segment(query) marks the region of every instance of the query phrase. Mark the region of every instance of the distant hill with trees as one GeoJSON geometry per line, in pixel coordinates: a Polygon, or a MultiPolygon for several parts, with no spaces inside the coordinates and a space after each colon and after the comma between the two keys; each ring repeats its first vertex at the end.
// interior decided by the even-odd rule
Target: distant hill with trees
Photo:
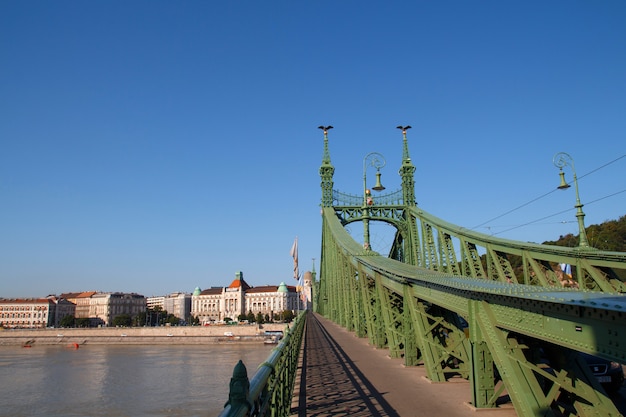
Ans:
{"type": "MultiPolygon", "coordinates": [[[[611,251],[626,252],[626,214],[617,220],[610,220],[598,225],[593,225],[586,227],[586,232],[589,245],[594,248],[606,251],[611,251]]],[[[558,240],[554,241],[548,241],[542,243],[545,244],[569,247],[578,247],[579,235],[568,234],[564,236],[560,236],[558,240]]]]}

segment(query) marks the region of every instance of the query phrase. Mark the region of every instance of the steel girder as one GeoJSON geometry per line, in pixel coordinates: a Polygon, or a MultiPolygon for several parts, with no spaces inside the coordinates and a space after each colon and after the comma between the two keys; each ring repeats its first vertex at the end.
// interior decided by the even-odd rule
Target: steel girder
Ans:
{"type": "Polygon", "coordinates": [[[381,278],[380,274],[375,274],[374,279],[381,308],[386,338],[386,346],[389,350],[389,355],[392,359],[402,357],[404,344],[403,337],[404,336],[403,323],[402,296],[391,291],[380,282],[381,278]]]}
{"type": "MultiPolygon", "coordinates": [[[[522,337],[499,327],[490,304],[479,300],[471,300],[470,306],[472,322],[470,328],[472,343],[480,352],[473,358],[474,366],[482,368],[472,373],[487,383],[491,379],[487,373],[493,372],[491,353],[514,405],[517,412],[524,416],[546,416],[569,415],[592,416],[620,416],[613,403],[606,395],[584,361],[572,349],[560,350],[560,355],[552,355],[553,361],[546,363],[548,352],[525,344],[522,337]],[[482,354],[483,358],[476,358],[482,354]]],[[[474,383],[474,401],[490,404],[494,401],[493,387],[483,388],[482,384],[474,383]]]]}
{"type": "Polygon", "coordinates": [[[413,337],[419,352],[414,361],[412,354],[405,349],[405,365],[417,365],[421,359],[425,367],[429,379],[435,382],[445,382],[447,378],[446,374],[459,373],[464,377],[468,378],[467,364],[469,363],[467,351],[468,347],[463,327],[455,314],[423,301],[416,299],[411,293],[409,286],[404,286],[404,305],[409,311],[411,324],[404,324],[414,331],[407,335],[407,346],[413,346],[408,338],[413,337]],[[406,360],[407,354],[411,360],[406,360]]]}
{"type": "Polygon", "coordinates": [[[504,282],[517,282],[532,285],[552,286],[561,287],[563,282],[555,275],[558,271],[558,264],[565,263],[573,266],[575,286],[581,289],[608,292],[626,292],[626,284],[622,281],[626,275],[626,253],[605,251],[586,247],[571,248],[522,242],[498,238],[469,230],[444,221],[416,207],[405,208],[420,226],[425,239],[438,238],[437,246],[446,249],[436,261],[436,256],[432,256],[431,242],[424,243],[422,251],[428,256],[415,265],[429,269],[443,271],[455,260],[451,248],[457,247],[460,256],[461,270],[460,275],[504,282]],[[522,269],[512,268],[511,260],[516,258],[521,259],[522,269]],[[433,269],[434,262],[439,262],[440,266],[433,269]],[[484,253],[484,261],[480,253],[484,253]]]}
{"type": "MultiPolygon", "coordinates": [[[[454,248],[452,237],[447,233],[438,230],[438,239],[440,271],[450,273],[456,275],[460,275],[461,273],[454,248]]],[[[416,263],[413,265],[420,265],[416,263]]]]}
{"type": "Polygon", "coordinates": [[[408,292],[408,287],[405,287],[406,292],[402,295],[403,307],[402,305],[403,317],[403,328],[404,332],[403,336],[404,350],[404,362],[405,366],[415,366],[419,365],[421,352],[420,351],[420,342],[418,339],[416,322],[419,317],[418,315],[416,301],[408,292]]]}
{"type": "MultiPolygon", "coordinates": [[[[364,253],[360,245],[352,240],[331,210],[323,212],[328,221],[324,229],[334,237],[335,245],[323,246],[355,267],[357,280],[356,291],[360,291],[367,332],[371,343],[379,347],[391,343],[391,349],[404,349],[405,363],[412,364],[422,360],[432,380],[446,380],[443,358],[450,358],[463,366],[461,370],[470,378],[475,406],[482,408],[494,407],[499,396],[506,389],[520,415],[555,415],[565,408],[575,415],[617,415],[615,408],[577,357],[577,351],[586,352],[621,362],[626,361],[626,348],[620,344],[620,336],[626,332],[626,299],[623,295],[550,288],[533,285],[506,284],[489,280],[454,276],[417,268],[389,259],[364,253]],[[455,326],[451,323],[461,315],[469,321],[469,327],[454,333],[457,340],[448,342],[449,337],[437,337],[455,326]],[[550,368],[542,364],[539,353],[552,351],[559,352],[552,355],[550,368]],[[407,351],[415,343],[420,351],[417,355],[407,351]],[[465,338],[464,330],[470,333],[470,338],[465,338]]],[[[534,256],[524,260],[524,268],[535,273],[546,266],[534,256]]],[[[335,293],[328,305],[338,306],[346,300],[335,293]]],[[[339,274],[326,274],[329,279],[351,279],[339,274]]],[[[327,287],[341,288],[337,283],[327,287]]]]}
{"type": "Polygon", "coordinates": [[[423,363],[431,380],[444,381],[451,369],[470,379],[474,406],[491,409],[506,388],[519,414],[525,416],[562,414],[612,416],[618,413],[578,356],[577,351],[590,353],[622,363],[626,362],[626,348],[621,340],[626,332],[626,297],[619,293],[626,293],[626,253],[609,252],[588,248],[566,248],[500,239],[450,224],[417,208],[414,193],[414,167],[409,156],[405,129],[403,129],[402,191],[377,197],[372,206],[362,207],[363,197],[344,194],[332,189],[334,168],[331,164],[326,129],[324,133],[324,155],[321,169],[323,219],[321,268],[317,311],[361,335],[365,333],[375,347],[389,347],[391,356],[404,355],[406,365],[423,363]],[[342,227],[356,221],[384,221],[395,226],[397,230],[389,260],[362,249],[342,227]],[[558,275],[560,262],[573,266],[575,286],[583,291],[561,288],[564,282],[558,275]]]}
{"type": "Polygon", "coordinates": [[[365,214],[365,209],[361,206],[334,206],[336,214],[344,225],[352,222],[361,221],[365,218],[372,220],[384,221],[395,225],[404,221],[404,206],[377,206],[375,205],[367,207],[368,214],[365,214]]]}
{"type": "Polygon", "coordinates": [[[430,225],[426,223],[422,223],[421,227],[422,235],[422,254],[421,258],[423,263],[421,266],[424,268],[432,270],[439,270],[439,264],[437,256],[437,250],[436,243],[435,239],[433,235],[433,229],[430,225]]]}
{"type": "Polygon", "coordinates": [[[358,267],[359,280],[358,285],[366,321],[366,330],[368,339],[370,344],[378,348],[382,348],[386,346],[386,342],[385,329],[382,317],[382,309],[377,290],[375,280],[366,275],[362,268],[358,267]]]}

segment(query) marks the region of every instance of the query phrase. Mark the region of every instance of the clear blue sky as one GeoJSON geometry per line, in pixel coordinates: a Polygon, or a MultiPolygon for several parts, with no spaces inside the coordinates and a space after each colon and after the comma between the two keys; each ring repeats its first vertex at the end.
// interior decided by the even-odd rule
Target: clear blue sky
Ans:
{"type": "Polygon", "coordinates": [[[574,158],[587,225],[621,217],[626,212],[626,132],[626,1],[308,1],[153,1],[50,1],[0,2],[0,297],[31,297],[85,290],[137,292],[149,296],[229,284],[239,270],[251,285],[294,283],[289,252],[295,236],[299,236],[301,271],[319,267],[321,236],[319,169],[324,135],[316,126],[331,123],[330,150],[335,169],[335,189],[360,195],[364,155],[375,150],[387,158],[382,180],[389,192],[400,187],[401,134],[395,126],[410,123],[409,147],[416,170],[416,197],[421,208],[449,222],[505,238],[542,243],[576,231],[573,187],[538,199],[558,185],[558,171],[551,159],[562,150],[574,158]]]}

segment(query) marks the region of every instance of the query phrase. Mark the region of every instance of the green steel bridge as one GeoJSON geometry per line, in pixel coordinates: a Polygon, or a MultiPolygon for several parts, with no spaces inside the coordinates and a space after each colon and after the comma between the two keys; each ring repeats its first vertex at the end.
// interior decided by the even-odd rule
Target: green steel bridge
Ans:
{"type": "MultiPolygon", "coordinates": [[[[620,363],[626,363],[626,253],[602,251],[588,246],[585,236],[582,209],[577,193],[577,217],[582,230],[579,247],[558,247],[503,239],[468,230],[435,217],[416,206],[414,186],[415,167],[411,161],[406,133],[409,126],[403,127],[403,154],[400,168],[401,190],[373,198],[366,186],[366,162],[377,169],[383,165],[377,153],[369,154],[364,161],[364,188],[362,197],[335,191],[328,139],[329,126],[319,126],[324,132],[323,160],[319,171],[321,177],[322,239],[320,270],[313,301],[315,311],[380,348],[386,348],[392,358],[403,358],[405,366],[422,366],[431,381],[444,382],[454,374],[470,380],[473,405],[478,408],[495,408],[499,397],[507,393],[519,416],[616,416],[620,414],[578,352],[584,352],[620,363]],[[389,254],[375,253],[369,243],[369,224],[374,221],[389,223],[396,231],[389,254]],[[356,242],[344,227],[356,221],[364,224],[364,244],[356,242]],[[561,263],[572,265],[572,281],[564,287],[559,267],[561,263]]],[[[382,188],[378,171],[374,190],[382,188]]]]}
{"type": "MultiPolygon", "coordinates": [[[[509,398],[518,416],[621,416],[619,411],[579,353],[586,353],[619,363],[626,363],[626,253],[602,251],[589,246],[585,236],[582,207],[579,200],[575,172],[576,204],[581,243],[576,247],[562,247],[507,240],[471,231],[444,221],[417,207],[414,190],[414,166],[410,159],[406,131],[410,126],[403,127],[403,154],[400,168],[401,190],[374,198],[367,186],[366,163],[378,169],[386,163],[380,154],[372,153],[364,158],[363,195],[357,196],[335,191],[328,141],[328,127],[319,126],[325,132],[321,170],[322,241],[319,277],[314,286],[313,307],[316,312],[360,337],[376,348],[387,349],[389,357],[401,359],[406,367],[422,367],[430,381],[444,383],[450,379],[462,377],[469,381],[472,405],[478,409],[496,409],[503,398],[509,398]],[[369,239],[370,221],[392,224],[395,234],[391,248],[386,256],[372,250],[369,239]],[[363,223],[363,244],[358,243],[345,228],[356,222],[363,223]],[[571,280],[564,280],[559,264],[572,265],[571,280]]],[[[308,315],[302,313],[285,338],[249,381],[243,363],[236,365],[231,382],[229,398],[221,417],[248,416],[289,416],[299,359],[308,315]]],[[[374,191],[383,189],[378,171],[374,191]]],[[[554,163],[561,168],[567,163],[560,160],[554,163]]],[[[561,173],[561,187],[568,187],[561,173]]]]}

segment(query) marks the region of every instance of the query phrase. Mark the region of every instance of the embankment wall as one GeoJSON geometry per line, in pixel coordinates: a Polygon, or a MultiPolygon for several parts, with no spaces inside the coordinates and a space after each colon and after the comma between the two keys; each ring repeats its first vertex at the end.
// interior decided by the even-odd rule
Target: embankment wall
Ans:
{"type": "Polygon", "coordinates": [[[41,345],[106,344],[199,344],[222,343],[262,343],[267,338],[265,331],[287,331],[288,324],[264,324],[262,325],[201,326],[122,328],[56,329],[26,329],[4,330],[0,331],[0,345],[41,345]]]}

